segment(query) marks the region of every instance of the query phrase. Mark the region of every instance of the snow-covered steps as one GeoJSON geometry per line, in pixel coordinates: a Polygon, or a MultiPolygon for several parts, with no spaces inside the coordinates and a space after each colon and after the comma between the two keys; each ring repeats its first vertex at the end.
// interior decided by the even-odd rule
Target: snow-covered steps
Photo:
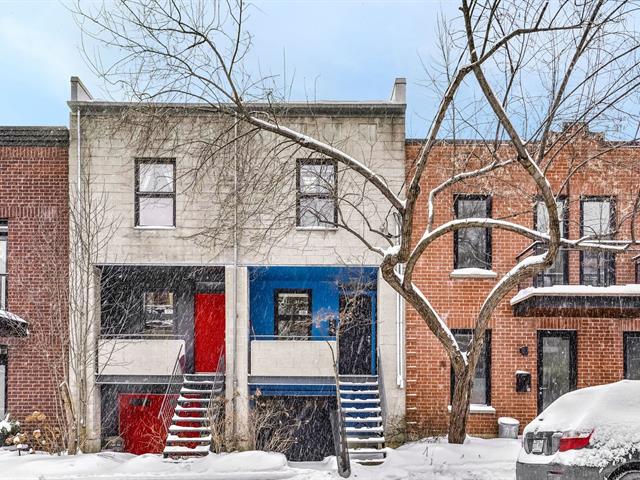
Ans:
{"type": "Polygon", "coordinates": [[[338,390],[340,398],[341,408],[345,430],[347,447],[351,460],[362,465],[376,465],[382,463],[386,457],[382,405],[378,380],[378,376],[354,377],[340,376],[338,390]]]}
{"type": "Polygon", "coordinates": [[[162,454],[166,457],[183,457],[207,455],[210,449],[212,439],[209,408],[215,397],[222,394],[224,387],[224,376],[215,374],[192,374],[184,376],[177,402],[168,431],[165,448],[162,454]]]}

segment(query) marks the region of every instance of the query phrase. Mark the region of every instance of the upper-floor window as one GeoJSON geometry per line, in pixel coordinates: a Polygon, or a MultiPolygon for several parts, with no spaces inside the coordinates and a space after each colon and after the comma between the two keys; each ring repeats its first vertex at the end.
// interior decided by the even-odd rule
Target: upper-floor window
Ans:
{"type": "Polygon", "coordinates": [[[175,227],[175,202],[176,198],[175,179],[175,160],[159,159],[137,159],[135,165],[135,225],[145,227],[175,227]]]}
{"type": "MultiPolygon", "coordinates": [[[[490,405],[491,399],[491,331],[486,329],[482,349],[476,367],[472,391],[470,400],[472,404],[485,405],[490,405]]],[[[458,329],[452,331],[460,349],[465,355],[468,351],[473,337],[473,331],[469,329],[458,329]]],[[[451,371],[451,396],[452,398],[455,385],[454,382],[453,368],[451,371]]]]}
{"type": "MultiPolygon", "coordinates": [[[[454,269],[470,268],[491,269],[492,260],[491,247],[491,230],[487,228],[467,228],[454,231],[454,269]]],[[[491,218],[491,197],[484,195],[456,195],[454,204],[455,214],[457,219],[470,218],[491,218]]]]}
{"type": "Polygon", "coordinates": [[[8,274],[7,256],[8,252],[7,244],[8,234],[8,225],[6,221],[0,219],[0,310],[5,310],[7,306],[7,296],[8,274]]]}
{"type": "MultiPolygon", "coordinates": [[[[589,237],[593,239],[602,240],[610,239],[614,233],[615,221],[614,200],[609,197],[586,197],[581,200],[581,224],[580,233],[581,237],[589,237]]],[[[607,286],[615,284],[615,255],[610,252],[603,252],[581,251],[580,255],[581,263],[581,283],[585,285],[598,286],[607,286]]]]}
{"type": "Polygon", "coordinates": [[[305,339],[311,335],[312,320],[311,309],[311,290],[304,289],[275,290],[275,335],[279,337],[301,337],[301,339],[305,339]]]}
{"type": "Polygon", "coordinates": [[[296,223],[298,227],[319,228],[335,228],[337,221],[337,205],[336,201],[337,183],[337,167],[336,162],[329,160],[298,160],[297,165],[297,216],[296,223]]]}
{"type": "MultiPolygon", "coordinates": [[[[535,286],[541,287],[566,284],[568,280],[568,250],[559,250],[555,261],[553,265],[537,275],[534,280],[535,286]]],[[[537,201],[535,209],[535,227],[537,231],[547,233],[549,229],[548,212],[546,207],[543,201],[537,201]]],[[[556,199],[556,205],[558,213],[560,225],[560,236],[567,239],[568,225],[568,216],[566,213],[566,208],[567,202],[565,197],[556,199]]],[[[541,243],[536,249],[536,254],[540,254],[546,250],[547,246],[541,243]]]]}

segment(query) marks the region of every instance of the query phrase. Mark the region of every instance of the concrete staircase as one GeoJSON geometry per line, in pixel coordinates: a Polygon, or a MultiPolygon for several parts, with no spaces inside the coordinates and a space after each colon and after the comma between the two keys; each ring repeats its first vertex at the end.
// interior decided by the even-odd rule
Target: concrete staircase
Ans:
{"type": "Polygon", "coordinates": [[[209,453],[212,439],[210,425],[211,405],[217,395],[221,395],[224,389],[224,375],[215,374],[185,374],[169,428],[163,454],[165,458],[170,457],[203,456],[209,453]]]}
{"type": "Polygon", "coordinates": [[[377,465],[382,463],[386,457],[384,431],[380,390],[377,376],[348,376],[340,375],[339,380],[339,391],[342,415],[346,433],[347,447],[349,454],[349,458],[353,461],[363,465],[377,465]]]}

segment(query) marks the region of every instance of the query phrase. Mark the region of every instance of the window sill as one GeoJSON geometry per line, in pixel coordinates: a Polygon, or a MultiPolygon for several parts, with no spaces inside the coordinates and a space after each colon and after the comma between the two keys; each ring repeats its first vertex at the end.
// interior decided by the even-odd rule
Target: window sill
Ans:
{"type": "Polygon", "coordinates": [[[449,276],[453,279],[493,279],[497,277],[497,273],[491,270],[482,269],[478,268],[463,268],[461,269],[456,269],[451,272],[449,276]]]}
{"type": "MultiPolygon", "coordinates": [[[[471,404],[470,407],[470,413],[473,414],[495,414],[496,412],[495,408],[489,405],[477,404],[471,404]]],[[[450,404],[447,408],[447,409],[450,414],[452,408],[450,404]]]]}
{"type": "Polygon", "coordinates": [[[134,226],[133,228],[136,230],[175,230],[177,226],[134,226]]]}
{"type": "Polygon", "coordinates": [[[325,232],[323,231],[330,232],[334,232],[338,230],[338,228],[334,227],[296,227],[296,231],[314,231],[325,232]]]}

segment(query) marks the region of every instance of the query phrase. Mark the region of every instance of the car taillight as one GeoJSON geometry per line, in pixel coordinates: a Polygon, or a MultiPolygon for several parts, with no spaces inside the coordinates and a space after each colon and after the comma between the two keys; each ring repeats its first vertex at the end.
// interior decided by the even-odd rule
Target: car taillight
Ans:
{"type": "Polygon", "coordinates": [[[580,449],[585,447],[589,444],[593,431],[584,431],[580,432],[576,431],[572,431],[564,432],[559,442],[559,451],[562,452],[570,450],[580,449]]]}

